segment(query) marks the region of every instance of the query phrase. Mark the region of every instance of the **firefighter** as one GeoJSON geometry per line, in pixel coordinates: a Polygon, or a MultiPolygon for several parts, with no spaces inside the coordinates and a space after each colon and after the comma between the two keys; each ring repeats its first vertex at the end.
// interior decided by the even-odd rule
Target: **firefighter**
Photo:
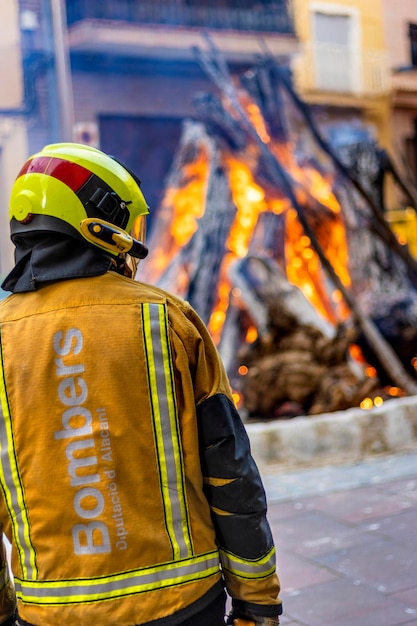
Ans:
{"type": "Polygon", "coordinates": [[[63,143],[46,146],[24,164],[12,188],[10,204],[11,237],[15,247],[15,265],[1,286],[12,294],[0,303],[1,360],[0,393],[1,474],[0,519],[4,535],[11,544],[12,588],[4,556],[2,564],[3,623],[42,626],[124,625],[219,626],[225,623],[227,593],[232,600],[227,624],[276,626],[281,609],[273,539],[267,519],[264,487],[251,454],[247,434],[233,403],[228,378],[207,328],[187,302],[156,287],[134,281],[137,260],[145,257],[144,225],[148,208],[136,176],[114,158],[86,145],[63,143]],[[14,607],[13,588],[16,598],[16,616],[6,621],[14,607]]]}

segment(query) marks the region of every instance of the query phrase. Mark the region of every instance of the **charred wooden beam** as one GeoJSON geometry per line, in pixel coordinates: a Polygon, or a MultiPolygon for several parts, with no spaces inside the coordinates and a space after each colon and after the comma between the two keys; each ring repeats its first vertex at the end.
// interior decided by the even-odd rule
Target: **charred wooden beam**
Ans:
{"type": "MultiPolygon", "coordinates": [[[[233,81],[224,58],[207,35],[209,52],[196,48],[196,54],[203,68],[227,97],[234,110],[235,114],[250,137],[257,146],[272,179],[289,199],[307,236],[311,239],[311,246],[318,256],[324,269],[334,284],[339,290],[352,314],[384,368],[396,384],[410,394],[417,394],[417,383],[405,371],[396,353],[384,339],[373,322],[364,313],[352,294],[343,284],[323,250],[314,231],[311,227],[297,198],[293,181],[277,158],[260,136],[242,107],[233,81]]],[[[356,181],[352,180],[358,190],[368,201],[378,220],[384,221],[380,211],[362,188],[357,185],[356,181]]],[[[319,144],[327,151],[329,147],[312,124],[311,128],[319,144]]],[[[330,154],[341,172],[350,178],[349,173],[330,149],[330,154]]],[[[407,267],[411,268],[417,277],[417,263],[410,257],[407,261],[407,267]]],[[[386,224],[392,234],[394,247],[399,247],[394,234],[386,224]]]]}
{"type": "Polygon", "coordinates": [[[357,405],[370,395],[375,395],[378,389],[378,380],[367,377],[363,370],[352,367],[348,357],[348,347],[356,336],[355,330],[349,326],[340,327],[330,336],[326,336],[313,324],[301,322],[297,305],[293,306],[284,293],[280,294],[276,293],[266,300],[267,310],[267,332],[254,343],[244,346],[239,353],[239,363],[246,366],[238,386],[241,391],[245,407],[251,415],[258,417],[292,417],[297,414],[314,415],[318,413],[341,410],[357,405]]]}
{"type": "Polygon", "coordinates": [[[253,69],[245,73],[239,78],[242,85],[261,109],[268,127],[268,131],[273,138],[281,142],[287,142],[289,137],[288,122],[285,116],[286,108],[284,105],[280,84],[275,81],[269,66],[264,64],[257,67],[255,72],[253,69]]]}
{"type": "Polygon", "coordinates": [[[187,298],[192,306],[197,309],[203,321],[207,324],[217,299],[219,276],[226,249],[226,241],[236,212],[236,208],[232,201],[228,181],[223,170],[219,167],[214,167],[211,172],[208,187],[206,203],[206,209],[203,216],[200,220],[200,227],[193,237],[195,265],[191,274],[188,289],[187,298]]]}
{"type": "Polygon", "coordinates": [[[377,204],[369,193],[352,173],[343,163],[329,144],[324,138],[317,127],[314,121],[308,106],[298,97],[285,73],[271,57],[266,61],[271,64],[277,81],[281,83],[285,88],[300,112],[301,112],[311,132],[318,144],[322,149],[331,159],[338,171],[351,182],[354,187],[366,202],[370,208],[373,216],[379,227],[376,232],[380,233],[397,255],[403,259],[406,265],[412,284],[417,286],[417,261],[411,255],[406,247],[400,245],[394,233],[384,218],[382,208],[377,204]]]}
{"type": "Polygon", "coordinates": [[[224,107],[219,99],[214,94],[198,94],[194,99],[194,104],[196,109],[205,121],[207,126],[208,131],[222,138],[232,150],[236,151],[243,150],[247,145],[248,139],[246,134],[239,123],[224,107]]]}

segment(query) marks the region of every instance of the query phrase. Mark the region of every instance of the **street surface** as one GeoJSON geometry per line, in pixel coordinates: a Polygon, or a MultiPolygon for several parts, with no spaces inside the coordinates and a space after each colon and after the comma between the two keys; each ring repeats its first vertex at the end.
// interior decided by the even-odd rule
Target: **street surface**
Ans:
{"type": "Polygon", "coordinates": [[[282,470],[262,472],[269,504],[269,518],[277,547],[277,559],[282,588],[284,611],[281,621],[282,626],[384,626],[417,625],[417,452],[388,456],[353,465],[333,466],[287,472],[282,470]]]}

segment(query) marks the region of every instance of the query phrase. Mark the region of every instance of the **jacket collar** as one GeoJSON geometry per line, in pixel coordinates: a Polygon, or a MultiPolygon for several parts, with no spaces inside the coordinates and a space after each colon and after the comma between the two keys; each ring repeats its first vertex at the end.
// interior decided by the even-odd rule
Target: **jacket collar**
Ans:
{"type": "Polygon", "coordinates": [[[112,262],[109,256],[74,238],[56,234],[43,234],[37,233],[17,238],[14,242],[16,246],[15,253],[15,266],[2,283],[2,289],[16,293],[36,290],[44,284],[52,281],[95,276],[106,273],[112,267],[112,262]]]}

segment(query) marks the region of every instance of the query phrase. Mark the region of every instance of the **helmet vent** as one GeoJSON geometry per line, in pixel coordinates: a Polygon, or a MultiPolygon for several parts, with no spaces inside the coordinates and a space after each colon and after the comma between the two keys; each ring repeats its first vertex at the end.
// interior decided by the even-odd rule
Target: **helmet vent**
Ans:
{"type": "Polygon", "coordinates": [[[102,214],[112,223],[118,225],[123,228],[128,224],[129,213],[126,207],[127,203],[122,201],[116,193],[107,191],[101,188],[97,188],[87,203],[94,205],[98,211],[102,214]]]}
{"type": "Polygon", "coordinates": [[[123,201],[118,194],[111,189],[103,180],[93,173],[88,180],[76,193],[79,198],[85,207],[88,217],[98,217],[106,220],[124,229],[129,221],[129,211],[126,205],[131,203],[123,201]]]}

